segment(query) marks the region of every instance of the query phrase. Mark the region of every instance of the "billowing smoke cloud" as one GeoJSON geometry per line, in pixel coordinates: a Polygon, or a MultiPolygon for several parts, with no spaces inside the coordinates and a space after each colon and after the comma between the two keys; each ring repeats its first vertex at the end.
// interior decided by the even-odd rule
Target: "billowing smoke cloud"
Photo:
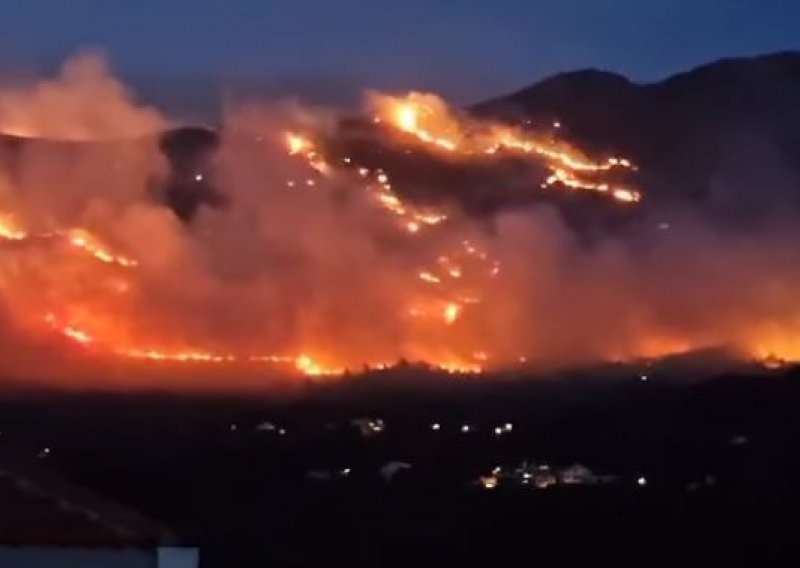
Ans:
{"type": "Polygon", "coordinates": [[[694,220],[675,218],[671,224],[658,229],[655,220],[642,232],[604,240],[590,249],[578,243],[555,215],[542,211],[528,215],[510,214],[498,219],[497,245],[505,268],[508,290],[514,291],[504,296],[504,308],[496,313],[495,329],[513,328],[519,344],[509,337],[505,343],[540,360],[561,364],[610,358],[619,360],[721,346],[732,347],[760,357],[775,354],[791,358],[798,357],[800,345],[794,338],[800,322],[800,297],[793,283],[800,274],[792,259],[799,235],[794,229],[776,229],[754,236],[721,233],[694,220]]]}
{"type": "Polygon", "coordinates": [[[161,386],[193,384],[263,380],[263,368],[312,372],[408,359],[459,369],[513,365],[521,359],[543,366],[657,355],[716,345],[735,345],[750,354],[800,357],[800,293],[795,290],[800,271],[794,262],[797,230],[777,227],[744,238],[715,231],[688,215],[672,214],[670,226],[658,228],[660,219],[642,219],[638,229],[587,245],[576,238],[553,206],[541,205],[477,220],[453,210],[431,212],[422,204],[404,203],[391,185],[391,172],[361,168],[351,156],[327,156],[307,138],[287,139],[287,132],[311,133],[320,138],[334,133],[337,113],[290,105],[251,104],[227,110],[215,161],[197,174],[198,183],[213,183],[228,200],[227,208],[201,208],[190,224],[182,222],[169,207],[152,198],[152,184],[168,174],[155,138],[138,136],[162,128],[167,121],[152,109],[139,106],[96,56],[83,56],[67,64],[60,77],[33,87],[27,94],[0,92],[0,123],[5,130],[48,138],[94,141],[85,145],[29,141],[0,164],[3,241],[0,245],[0,286],[6,318],[3,328],[16,355],[3,358],[5,375],[104,380],[127,385],[140,380],[175,381],[161,386]],[[61,355],[44,364],[42,353],[61,355]]]}
{"type": "Polygon", "coordinates": [[[41,137],[53,140],[93,141],[101,139],[125,138],[153,134],[163,128],[163,118],[157,110],[136,104],[131,94],[125,86],[110,75],[105,59],[100,53],[86,52],[70,59],[66,62],[57,77],[26,86],[6,87],[0,93],[0,133],[26,137],[41,137]]]}

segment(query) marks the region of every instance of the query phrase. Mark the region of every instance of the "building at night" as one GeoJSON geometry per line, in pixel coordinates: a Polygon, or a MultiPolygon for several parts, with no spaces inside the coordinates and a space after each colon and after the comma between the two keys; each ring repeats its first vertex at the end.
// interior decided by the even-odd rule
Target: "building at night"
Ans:
{"type": "Polygon", "coordinates": [[[197,549],[179,546],[176,537],[159,524],[119,506],[104,501],[92,494],[52,477],[0,466],[0,565],[23,568],[98,568],[112,566],[116,568],[197,568],[199,555],[197,549]]]}

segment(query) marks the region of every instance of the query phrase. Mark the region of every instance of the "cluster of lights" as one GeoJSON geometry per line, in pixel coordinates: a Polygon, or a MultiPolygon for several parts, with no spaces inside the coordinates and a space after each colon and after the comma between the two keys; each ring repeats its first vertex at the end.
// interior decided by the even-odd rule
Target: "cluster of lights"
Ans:
{"type": "Polygon", "coordinates": [[[495,436],[500,436],[512,433],[513,428],[513,424],[507,421],[505,424],[494,427],[493,432],[495,436]]]}

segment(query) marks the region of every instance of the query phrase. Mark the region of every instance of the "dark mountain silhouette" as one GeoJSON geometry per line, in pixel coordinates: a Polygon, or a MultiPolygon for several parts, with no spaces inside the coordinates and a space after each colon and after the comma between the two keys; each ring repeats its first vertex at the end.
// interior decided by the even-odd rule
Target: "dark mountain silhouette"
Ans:
{"type": "Polygon", "coordinates": [[[651,207],[678,200],[703,205],[711,215],[735,221],[743,213],[751,217],[765,213],[778,203],[783,208],[800,203],[800,52],[786,52],[751,58],[725,59],[668,78],[658,83],[638,84],[612,73],[590,70],[559,74],[514,93],[475,105],[472,110],[476,115],[512,121],[527,120],[548,125],[556,119],[564,124],[566,137],[595,152],[622,154],[630,157],[639,165],[647,202],[651,207]]]}

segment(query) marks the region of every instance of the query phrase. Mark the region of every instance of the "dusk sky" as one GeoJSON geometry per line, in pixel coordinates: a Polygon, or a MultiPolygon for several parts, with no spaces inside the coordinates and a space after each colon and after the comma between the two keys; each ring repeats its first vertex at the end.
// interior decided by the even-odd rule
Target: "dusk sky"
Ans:
{"type": "Polygon", "coordinates": [[[716,58],[800,48],[800,4],[795,0],[189,0],[0,0],[0,70],[17,73],[48,71],[78,49],[97,46],[106,52],[115,71],[152,99],[201,99],[222,84],[246,84],[269,93],[297,92],[335,101],[350,100],[361,87],[433,89],[464,103],[519,88],[555,72],[590,66],[621,72],[637,80],[653,80],[716,58]]]}

